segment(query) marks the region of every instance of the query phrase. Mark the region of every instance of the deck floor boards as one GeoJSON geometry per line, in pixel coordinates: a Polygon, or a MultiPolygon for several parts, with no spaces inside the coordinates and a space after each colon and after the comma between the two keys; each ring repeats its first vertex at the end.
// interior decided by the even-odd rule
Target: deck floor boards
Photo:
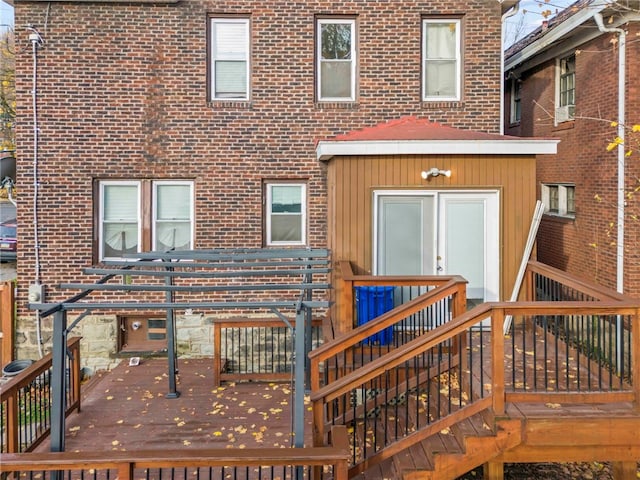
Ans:
{"type": "MultiPolygon", "coordinates": [[[[219,388],[213,387],[212,359],[192,359],[178,360],[177,390],[181,393],[178,398],[165,398],[169,388],[166,359],[143,359],[138,366],[133,367],[124,362],[110,372],[88,382],[91,387],[84,395],[80,413],[74,413],[66,419],[65,451],[137,450],[195,448],[214,448],[289,447],[292,440],[292,390],[289,383],[228,383],[219,388]]],[[[310,434],[305,443],[311,444],[310,412],[305,408],[305,434],[310,434]]],[[[47,441],[37,451],[46,451],[50,449],[47,441]]]]}
{"type": "MultiPolygon", "coordinates": [[[[264,382],[224,383],[219,389],[213,386],[213,359],[179,359],[177,389],[181,394],[178,398],[166,399],[169,386],[167,359],[142,359],[139,366],[129,366],[125,361],[110,372],[97,374],[83,386],[82,412],[70,415],[66,422],[65,451],[136,450],[210,448],[289,447],[292,443],[292,419],[293,393],[290,383],[268,383],[264,382]]],[[[403,469],[420,469],[431,463],[433,452],[429,450],[429,444],[436,450],[460,450],[456,435],[490,434],[479,415],[476,423],[458,426],[450,433],[438,435],[404,452],[395,459],[385,460],[359,478],[391,478],[403,469]]],[[[527,419],[600,416],[612,415],[638,417],[631,403],[574,405],[519,403],[507,405],[507,417],[527,419]]],[[[525,391],[520,379],[532,379],[535,371],[540,375],[548,361],[529,362],[531,355],[522,354],[532,348],[514,331],[517,338],[505,337],[505,354],[508,359],[516,351],[522,355],[516,362],[518,371],[515,377],[506,371],[506,391],[525,391]]],[[[489,354],[481,366],[476,351],[490,352],[489,335],[483,335],[482,349],[479,344],[480,335],[474,334],[471,340],[471,371],[469,379],[474,384],[473,397],[482,389],[489,390],[492,386],[489,354]]],[[[384,408],[384,432],[395,435],[398,424],[394,416],[404,417],[403,408],[384,408]]],[[[305,445],[311,445],[311,413],[308,404],[305,408],[305,445]]],[[[579,370],[581,386],[588,385],[588,375],[593,372],[586,367],[579,370]]],[[[565,375],[552,387],[563,389],[566,380],[576,385],[578,380],[565,375]]],[[[572,358],[574,353],[560,345],[564,358],[572,358]]],[[[370,448],[377,449],[385,437],[380,437],[370,448]]],[[[50,445],[45,441],[37,451],[47,451],[50,445]]],[[[552,356],[553,352],[547,346],[547,355],[552,356]]]]}

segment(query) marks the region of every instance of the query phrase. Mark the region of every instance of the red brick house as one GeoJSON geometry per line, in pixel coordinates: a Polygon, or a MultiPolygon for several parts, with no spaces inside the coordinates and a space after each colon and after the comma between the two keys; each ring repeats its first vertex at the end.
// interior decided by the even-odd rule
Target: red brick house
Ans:
{"type": "Polygon", "coordinates": [[[537,239],[537,254],[540,261],[633,296],[640,294],[640,265],[637,246],[640,227],[637,220],[638,204],[634,194],[637,185],[639,158],[636,152],[627,156],[637,142],[637,133],[632,132],[632,125],[640,122],[640,102],[638,91],[640,47],[636,40],[640,32],[637,9],[631,9],[628,2],[619,2],[615,5],[583,0],[578,2],[510,48],[505,55],[505,132],[510,135],[529,136],[550,136],[560,139],[557,157],[539,157],[537,165],[537,195],[546,205],[546,212],[540,226],[537,239]],[[626,145],[607,147],[617,136],[625,139],[626,145]]]}
{"type": "MultiPolygon", "coordinates": [[[[377,2],[178,1],[15,1],[16,28],[18,113],[17,126],[20,242],[18,284],[20,357],[35,356],[37,328],[46,347],[49,328],[25,307],[28,295],[43,295],[49,303],[66,297],[57,285],[77,277],[81,269],[128,253],[158,249],[204,249],[234,247],[329,247],[334,259],[350,259],[360,271],[376,271],[377,220],[372,222],[373,201],[391,189],[396,197],[412,196],[413,205],[434,211],[447,194],[476,194],[474,204],[483,214],[478,233],[489,220],[495,226],[490,264],[484,255],[478,265],[479,299],[507,299],[522,252],[535,199],[533,177],[536,153],[555,153],[555,141],[526,141],[501,136],[501,18],[516,2],[494,0],[377,2]],[[338,193],[357,177],[347,177],[343,166],[349,162],[366,172],[385,164],[386,173],[360,177],[361,207],[350,205],[338,193]],[[414,138],[380,130],[372,143],[347,133],[399,121],[414,138]],[[433,167],[453,174],[421,177],[433,167]],[[353,220],[340,213],[349,207],[353,220]],[[508,166],[509,176],[495,173],[508,166]],[[492,289],[484,283],[489,271],[492,289]],[[518,192],[521,202],[508,200],[518,192]],[[360,228],[356,236],[347,227],[360,228]]],[[[138,320],[152,330],[151,319],[117,314],[91,316],[82,322],[83,358],[95,369],[113,365],[125,340],[116,340],[138,320]]],[[[211,354],[210,325],[206,319],[194,336],[183,339],[183,349],[194,355],[211,354]]],[[[435,243],[418,247],[429,252],[419,273],[454,270],[437,264],[435,243]]]]}

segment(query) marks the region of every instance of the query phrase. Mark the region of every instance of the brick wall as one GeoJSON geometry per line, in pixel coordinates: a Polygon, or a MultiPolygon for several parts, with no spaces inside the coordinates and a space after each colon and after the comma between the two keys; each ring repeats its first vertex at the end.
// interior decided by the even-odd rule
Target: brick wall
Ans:
{"type": "MultiPolygon", "coordinates": [[[[514,135],[553,137],[561,139],[557,156],[539,156],[537,166],[538,194],[542,183],[575,183],[576,220],[545,216],[538,232],[537,255],[539,260],[608,287],[616,289],[617,151],[606,151],[607,144],[617,135],[610,122],[617,119],[617,93],[618,49],[614,34],[606,34],[567,53],[576,52],[576,120],[554,126],[555,61],[550,61],[522,75],[522,120],[519,125],[507,128],[505,133],[514,135]]],[[[625,292],[636,296],[640,295],[640,265],[637,252],[637,240],[640,224],[629,215],[639,213],[638,200],[629,200],[627,209],[625,243],[625,292]]],[[[629,42],[627,46],[627,124],[640,123],[640,106],[638,98],[639,52],[638,42],[629,42]]],[[[627,191],[636,187],[640,164],[640,157],[636,153],[627,159],[627,191]]],[[[629,25],[629,39],[634,39],[639,30],[637,23],[629,25]]]]}
{"type": "MultiPolygon", "coordinates": [[[[327,202],[324,166],[315,159],[315,140],[405,115],[415,115],[458,127],[494,133],[499,132],[500,8],[499,1],[361,2],[197,1],[187,0],[171,5],[40,3],[16,3],[15,25],[33,24],[42,34],[45,44],[38,52],[39,184],[38,204],[41,280],[47,286],[49,300],[60,300],[73,292],[60,292],[55,285],[80,278],[81,269],[91,265],[94,230],[92,181],[96,178],[186,178],[195,180],[196,212],[196,248],[259,247],[262,243],[262,179],[299,179],[308,181],[309,245],[326,246],[327,202]],[[252,25],[252,56],[251,99],[250,103],[207,103],[207,14],[250,14],[252,25]],[[356,15],[358,23],[358,102],[347,105],[314,104],[314,16],[318,14],[356,15]],[[420,100],[421,17],[436,14],[463,16],[464,85],[462,102],[423,105],[420,100]]],[[[22,318],[34,318],[24,306],[27,288],[35,276],[33,220],[32,67],[31,47],[25,30],[16,29],[18,112],[17,124],[20,240],[18,293],[22,318]]]]}

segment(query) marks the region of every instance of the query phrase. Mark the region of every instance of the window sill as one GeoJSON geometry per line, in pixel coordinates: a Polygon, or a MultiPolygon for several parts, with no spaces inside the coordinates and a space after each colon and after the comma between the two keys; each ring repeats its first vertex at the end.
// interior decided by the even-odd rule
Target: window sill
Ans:
{"type": "Polygon", "coordinates": [[[568,120],[570,121],[563,122],[555,125],[554,127],[554,131],[561,131],[566,130],[573,129],[575,124],[575,120],[568,120]]]}
{"type": "Polygon", "coordinates": [[[460,110],[464,109],[465,105],[464,101],[429,101],[421,100],[421,108],[428,110],[439,110],[443,109],[450,110],[460,110]]]}
{"type": "Polygon", "coordinates": [[[342,110],[340,109],[349,110],[354,110],[359,108],[359,103],[352,101],[339,102],[335,101],[329,101],[325,102],[321,101],[315,101],[315,108],[322,110],[324,109],[329,110],[342,110]]]}
{"type": "Polygon", "coordinates": [[[211,108],[220,110],[227,109],[243,109],[247,110],[252,108],[252,101],[234,100],[214,100],[208,102],[207,106],[211,108]]]}
{"type": "Polygon", "coordinates": [[[561,223],[571,223],[575,222],[575,215],[562,215],[557,213],[551,212],[545,212],[544,215],[547,219],[561,223]]]}

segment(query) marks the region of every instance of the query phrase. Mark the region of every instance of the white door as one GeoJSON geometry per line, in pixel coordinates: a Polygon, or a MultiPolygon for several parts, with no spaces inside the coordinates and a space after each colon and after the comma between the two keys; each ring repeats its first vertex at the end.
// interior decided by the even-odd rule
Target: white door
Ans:
{"type": "Polygon", "coordinates": [[[497,191],[429,192],[384,191],[375,193],[374,273],[380,275],[458,274],[468,280],[467,297],[471,303],[499,300],[499,199],[497,191]]]}

